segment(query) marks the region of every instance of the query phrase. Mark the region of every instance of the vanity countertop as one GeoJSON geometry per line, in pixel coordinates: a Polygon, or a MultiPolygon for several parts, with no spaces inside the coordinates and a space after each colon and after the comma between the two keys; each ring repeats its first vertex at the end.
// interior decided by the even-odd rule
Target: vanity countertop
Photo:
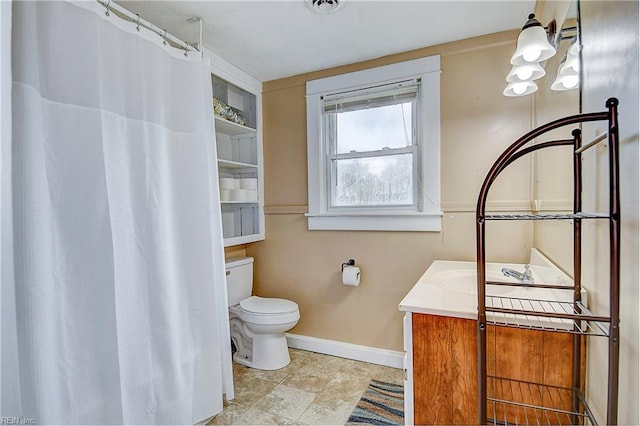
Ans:
{"type": "MultiPolygon", "coordinates": [[[[476,262],[435,260],[399,304],[399,311],[454,317],[477,320],[477,293],[476,262]]],[[[506,286],[495,286],[487,285],[487,293],[500,297],[533,298],[545,300],[569,300],[573,292],[564,290],[554,291],[506,286]]],[[[537,251],[532,250],[531,269],[535,283],[541,282],[568,285],[574,284],[571,279],[537,251]]],[[[486,277],[488,281],[518,282],[513,278],[504,276],[501,272],[502,268],[510,268],[520,272],[524,270],[524,264],[494,263],[486,263],[486,277]]],[[[585,299],[587,294],[583,292],[585,299]]]]}
{"type": "Polygon", "coordinates": [[[400,303],[399,310],[407,312],[419,313],[473,319],[477,319],[477,295],[472,292],[467,293],[449,290],[438,278],[439,273],[454,270],[472,270],[475,280],[476,262],[435,260],[400,303]]]}

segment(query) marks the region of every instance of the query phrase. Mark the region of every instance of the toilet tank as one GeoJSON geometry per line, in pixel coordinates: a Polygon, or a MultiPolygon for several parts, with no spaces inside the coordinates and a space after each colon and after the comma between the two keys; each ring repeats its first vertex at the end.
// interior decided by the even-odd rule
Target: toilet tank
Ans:
{"type": "Polygon", "coordinates": [[[232,306],[237,304],[241,301],[251,296],[253,280],[253,263],[254,259],[251,257],[240,257],[227,260],[226,265],[226,277],[228,300],[228,306],[232,306]]]}

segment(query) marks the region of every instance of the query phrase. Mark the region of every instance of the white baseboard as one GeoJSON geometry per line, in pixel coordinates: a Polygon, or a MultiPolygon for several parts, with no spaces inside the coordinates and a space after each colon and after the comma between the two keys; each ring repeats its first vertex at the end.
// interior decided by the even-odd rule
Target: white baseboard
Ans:
{"type": "Polygon", "coordinates": [[[286,335],[288,346],[291,348],[304,350],[361,361],[396,368],[403,368],[403,361],[404,353],[402,352],[389,350],[324,339],[287,333],[286,335]]]}

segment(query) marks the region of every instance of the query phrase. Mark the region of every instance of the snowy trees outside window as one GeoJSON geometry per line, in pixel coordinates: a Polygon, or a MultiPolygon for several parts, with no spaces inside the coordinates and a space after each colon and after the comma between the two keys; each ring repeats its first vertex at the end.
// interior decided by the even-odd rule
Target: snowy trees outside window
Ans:
{"type": "Polygon", "coordinates": [[[415,133],[412,125],[415,102],[403,102],[395,104],[325,115],[329,130],[335,128],[331,140],[332,145],[330,157],[332,172],[332,206],[401,206],[414,205],[414,189],[416,176],[414,156],[416,152],[415,133]]]}

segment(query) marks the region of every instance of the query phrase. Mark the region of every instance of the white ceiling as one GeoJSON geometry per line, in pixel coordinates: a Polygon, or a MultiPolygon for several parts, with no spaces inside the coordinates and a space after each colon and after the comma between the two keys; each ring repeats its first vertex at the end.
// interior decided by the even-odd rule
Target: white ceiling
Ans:
{"type": "Polygon", "coordinates": [[[187,18],[200,17],[204,20],[203,45],[261,82],[374,58],[418,48],[521,27],[535,7],[535,0],[453,1],[346,0],[343,8],[334,14],[320,15],[310,11],[302,0],[174,1],[116,1],[151,22],[190,43],[198,41],[198,24],[187,23],[187,18]]]}

